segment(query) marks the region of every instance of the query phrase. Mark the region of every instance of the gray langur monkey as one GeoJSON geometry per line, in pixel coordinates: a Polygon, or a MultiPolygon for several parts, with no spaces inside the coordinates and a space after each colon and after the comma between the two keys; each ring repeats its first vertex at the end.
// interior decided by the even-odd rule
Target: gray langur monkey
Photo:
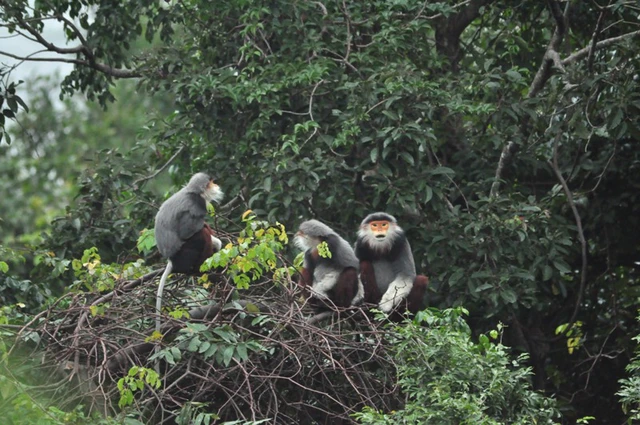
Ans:
{"type": "Polygon", "coordinates": [[[381,311],[388,313],[397,308],[402,302],[406,301],[406,309],[414,313],[424,308],[423,300],[428,284],[428,277],[420,275],[416,276],[415,264],[411,248],[403,230],[392,215],[382,212],[378,212],[369,215],[363,220],[358,231],[358,236],[355,246],[355,253],[360,262],[360,278],[364,286],[365,296],[365,302],[377,305],[381,311]]]}
{"type": "Polygon", "coordinates": [[[320,221],[312,219],[301,223],[295,237],[294,242],[297,247],[304,251],[304,263],[300,275],[299,284],[304,288],[308,288],[312,295],[312,305],[318,310],[335,306],[343,308],[360,303],[364,296],[364,290],[362,284],[358,278],[358,261],[351,246],[331,228],[320,221]],[[318,246],[325,241],[329,253],[326,257],[321,255],[322,248],[318,246]]]}
{"type": "Polygon", "coordinates": [[[192,274],[198,273],[200,267],[205,260],[221,249],[222,243],[215,235],[213,231],[205,221],[207,213],[207,202],[215,201],[219,202],[223,197],[223,192],[210,176],[204,173],[198,173],[193,175],[186,186],[166,200],[161,206],[155,218],[155,238],[158,249],[163,256],[168,259],[167,265],[159,283],[156,301],[157,316],[156,321],[156,331],[160,332],[160,316],[162,301],[162,293],[167,278],[172,271],[181,273],[192,274]]]}

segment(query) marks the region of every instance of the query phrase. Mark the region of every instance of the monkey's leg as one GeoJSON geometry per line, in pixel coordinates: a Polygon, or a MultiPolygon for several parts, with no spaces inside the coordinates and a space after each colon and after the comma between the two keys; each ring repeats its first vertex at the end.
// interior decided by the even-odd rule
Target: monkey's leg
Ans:
{"type": "Polygon", "coordinates": [[[171,257],[174,272],[189,274],[198,273],[200,265],[213,254],[213,243],[209,234],[204,226],[200,231],[191,236],[182,246],[178,252],[171,257]]]}
{"type": "Polygon", "coordinates": [[[360,277],[364,290],[364,299],[365,303],[369,304],[373,304],[377,305],[382,297],[382,295],[379,289],[376,281],[374,268],[372,263],[367,261],[360,261],[360,277]]]}
{"type": "Polygon", "coordinates": [[[358,292],[358,274],[354,267],[350,267],[343,270],[338,277],[332,292],[333,292],[332,300],[337,307],[345,308],[351,306],[354,299],[358,292]]]}
{"type": "Polygon", "coordinates": [[[418,275],[415,279],[411,290],[407,297],[407,310],[414,314],[423,309],[425,305],[424,300],[428,284],[428,278],[423,275],[418,275]]]}
{"type": "Polygon", "coordinates": [[[203,261],[210,257],[213,253],[220,251],[220,250],[222,246],[222,241],[218,238],[215,235],[215,233],[207,223],[205,223],[203,229],[204,232],[209,235],[212,242],[212,251],[203,261]]]}

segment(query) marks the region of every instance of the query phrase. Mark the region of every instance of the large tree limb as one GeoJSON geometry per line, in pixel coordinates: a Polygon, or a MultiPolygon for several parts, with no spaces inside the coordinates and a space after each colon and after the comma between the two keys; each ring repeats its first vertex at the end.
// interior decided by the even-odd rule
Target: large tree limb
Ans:
{"type": "MultiPolygon", "coordinates": [[[[593,50],[600,50],[607,47],[611,46],[624,40],[640,36],[640,30],[638,30],[615,37],[613,37],[597,42],[593,48],[593,50]]],[[[592,45],[590,45],[573,53],[561,61],[562,65],[566,66],[574,63],[587,57],[592,49],[592,45]]]]}
{"type": "Polygon", "coordinates": [[[568,26],[568,21],[567,16],[569,8],[569,2],[563,14],[560,8],[559,3],[554,0],[548,0],[551,13],[556,23],[556,27],[547,47],[546,51],[541,64],[531,84],[527,98],[533,98],[540,92],[552,74],[552,67],[560,63],[558,52],[566,34],[568,26]]]}
{"type": "Polygon", "coordinates": [[[460,51],[460,37],[462,33],[474,20],[480,16],[480,9],[485,6],[493,2],[495,0],[472,0],[464,2],[465,6],[461,8],[459,12],[446,17],[442,16],[435,20],[436,24],[436,47],[440,53],[448,57],[451,63],[452,69],[456,69],[461,56],[460,51]]]}

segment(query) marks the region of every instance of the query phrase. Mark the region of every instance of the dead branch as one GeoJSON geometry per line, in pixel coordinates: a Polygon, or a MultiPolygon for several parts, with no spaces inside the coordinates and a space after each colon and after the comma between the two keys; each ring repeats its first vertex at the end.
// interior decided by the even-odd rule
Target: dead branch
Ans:
{"type": "Polygon", "coordinates": [[[45,358],[36,365],[45,382],[66,382],[72,392],[65,392],[65,405],[84,404],[88,409],[106,414],[116,413],[120,396],[116,383],[134,365],[153,368],[155,360],[150,360],[155,350],[179,350],[181,356],[171,363],[160,357],[159,368],[163,382],[161,390],[146,389],[137,393],[135,402],[144,415],[145,423],[170,423],[181,407],[190,402],[207,402],[206,411],[218,414],[222,420],[267,420],[275,424],[308,423],[353,423],[350,415],[366,405],[385,410],[402,408],[402,396],[396,386],[394,360],[387,354],[384,329],[357,308],[313,314],[292,300],[296,298],[285,285],[276,286],[268,275],[254,282],[248,290],[229,290],[233,285],[227,276],[218,273],[210,293],[192,285],[190,278],[178,278],[165,292],[167,309],[184,308],[189,313],[181,318],[163,317],[162,340],[152,339],[156,311],[153,305],[155,284],[142,284],[157,276],[159,270],[133,281],[120,282],[117,289],[108,294],[83,294],[53,308],[28,330],[39,334],[42,346],[24,359],[45,358]],[[196,324],[208,330],[207,345],[190,348],[191,338],[201,338],[190,331],[196,324]],[[226,349],[234,353],[245,343],[246,357],[235,355],[224,361],[226,349]],[[233,333],[238,340],[233,344],[217,336],[216,332],[233,333]],[[104,312],[96,315],[88,314],[89,306],[98,304],[104,307],[104,312]],[[217,344],[217,354],[207,354],[206,348],[217,344]]]}

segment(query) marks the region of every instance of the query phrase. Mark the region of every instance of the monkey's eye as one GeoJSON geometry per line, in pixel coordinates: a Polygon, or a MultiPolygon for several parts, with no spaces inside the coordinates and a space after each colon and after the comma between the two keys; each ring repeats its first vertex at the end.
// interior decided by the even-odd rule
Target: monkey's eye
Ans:
{"type": "Polygon", "coordinates": [[[385,222],[386,223],[382,223],[381,226],[381,227],[386,228],[390,225],[389,224],[385,222]]]}

